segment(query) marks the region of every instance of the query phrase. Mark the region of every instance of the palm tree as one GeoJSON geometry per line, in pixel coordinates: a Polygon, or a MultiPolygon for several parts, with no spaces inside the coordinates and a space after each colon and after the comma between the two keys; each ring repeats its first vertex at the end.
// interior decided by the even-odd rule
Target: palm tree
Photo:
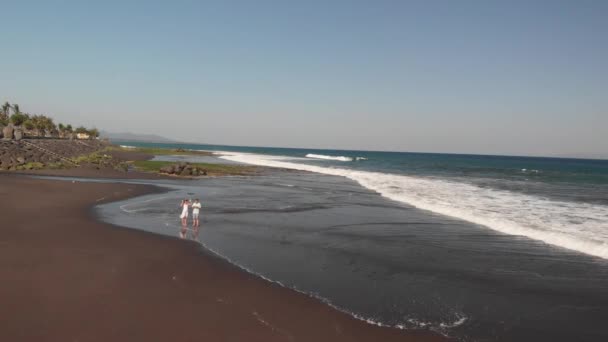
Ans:
{"type": "Polygon", "coordinates": [[[8,120],[8,119],[10,115],[10,110],[11,106],[9,102],[8,101],[4,104],[2,105],[0,113],[0,120],[8,120]]]}
{"type": "Polygon", "coordinates": [[[91,138],[93,139],[99,137],[99,130],[95,128],[93,128],[89,130],[88,133],[90,137],[91,138]]]}
{"type": "Polygon", "coordinates": [[[17,104],[15,104],[11,107],[13,107],[14,114],[18,114],[22,113],[20,111],[19,105],[17,104]]]}
{"type": "Polygon", "coordinates": [[[42,115],[34,115],[32,118],[32,123],[33,123],[36,135],[36,136],[40,136],[43,131],[45,127],[44,116],[42,115]]]}
{"type": "MultiPolygon", "coordinates": [[[[48,117],[45,116],[45,131],[52,137],[57,129],[55,123],[54,123],[52,118],[48,117]]],[[[45,135],[46,137],[46,134],[45,135]]]]}
{"type": "Polygon", "coordinates": [[[64,136],[65,130],[65,126],[62,124],[64,123],[60,123],[57,125],[58,129],[59,138],[63,138],[64,136]]]}

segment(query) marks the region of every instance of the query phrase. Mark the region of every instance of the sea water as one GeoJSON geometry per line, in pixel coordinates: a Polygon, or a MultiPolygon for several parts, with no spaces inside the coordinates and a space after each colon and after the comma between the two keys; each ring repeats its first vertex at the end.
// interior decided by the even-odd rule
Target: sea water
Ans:
{"type": "Polygon", "coordinates": [[[216,157],[162,157],[170,159],[209,162],[246,163],[301,171],[276,171],[253,177],[217,178],[188,181],[163,181],[176,190],[165,195],[110,204],[100,211],[101,216],[112,223],[175,236],[178,226],[174,207],[182,197],[200,197],[203,201],[203,230],[200,241],[205,247],[241,267],[264,278],[316,297],[337,308],[371,323],[407,329],[427,329],[465,340],[569,340],[592,341],[608,338],[604,322],[608,315],[608,261],[605,256],[607,191],[606,161],[516,157],[419,154],[354,151],[333,151],[188,145],[164,146],[217,151],[216,157]]]}
{"type": "Polygon", "coordinates": [[[442,154],[330,150],[300,149],[203,145],[141,144],[137,146],[151,146],[217,151],[227,160],[250,164],[301,170],[350,178],[365,187],[393,200],[405,203],[432,212],[469,221],[503,233],[524,236],[556,246],[603,258],[608,260],[608,160],[442,154]]]}

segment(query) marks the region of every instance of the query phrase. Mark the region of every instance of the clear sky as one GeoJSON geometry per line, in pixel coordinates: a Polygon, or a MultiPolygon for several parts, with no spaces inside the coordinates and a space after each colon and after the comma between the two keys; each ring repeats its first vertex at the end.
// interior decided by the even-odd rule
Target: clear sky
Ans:
{"type": "Polygon", "coordinates": [[[18,102],[24,111],[46,113],[61,121],[118,132],[152,133],[186,141],[223,144],[411,151],[549,155],[583,155],[608,156],[608,1],[482,1],[357,1],[114,1],[0,1],[0,101],[18,102]]]}

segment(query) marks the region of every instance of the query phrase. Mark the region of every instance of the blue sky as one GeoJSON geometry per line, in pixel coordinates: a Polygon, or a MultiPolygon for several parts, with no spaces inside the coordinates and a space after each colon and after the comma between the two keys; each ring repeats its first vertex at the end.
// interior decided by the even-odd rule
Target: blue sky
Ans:
{"type": "Polygon", "coordinates": [[[608,155],[608,98],[608,1],[187,1],[22,1],[2,1],[0,72],[0,101],[18,102],[25,111],[47,113],[62,121],[95,126],[105,130],[160,134],[177,139],[205,143],[413,151],[549,155],[608,155]]]}

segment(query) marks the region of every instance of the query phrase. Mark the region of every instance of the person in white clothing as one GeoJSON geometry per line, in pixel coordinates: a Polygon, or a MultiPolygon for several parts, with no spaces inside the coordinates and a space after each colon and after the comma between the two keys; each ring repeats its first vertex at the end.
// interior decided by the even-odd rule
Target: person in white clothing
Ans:
{"type": "Polygon", "coordinates": [[[182,210],[180,217],[182,226],[182,228],[180,232],[180,237],[182,238],[186,238],[187,224],[189,211],[190,203],[189,199],[185,199],[181,201],[180,206],[182,210]]]}
{"type": "Polygon", "coordinates": [[[199,212],[201,208],[201,204],[199,200],[200,199],[195,199],[192,205],[191,205],[193,209],[192,215],[193,221],[193,226],[194,234],[195,238],[198,238],[199,226],[200,226],[199,217],[199,212]]]}

